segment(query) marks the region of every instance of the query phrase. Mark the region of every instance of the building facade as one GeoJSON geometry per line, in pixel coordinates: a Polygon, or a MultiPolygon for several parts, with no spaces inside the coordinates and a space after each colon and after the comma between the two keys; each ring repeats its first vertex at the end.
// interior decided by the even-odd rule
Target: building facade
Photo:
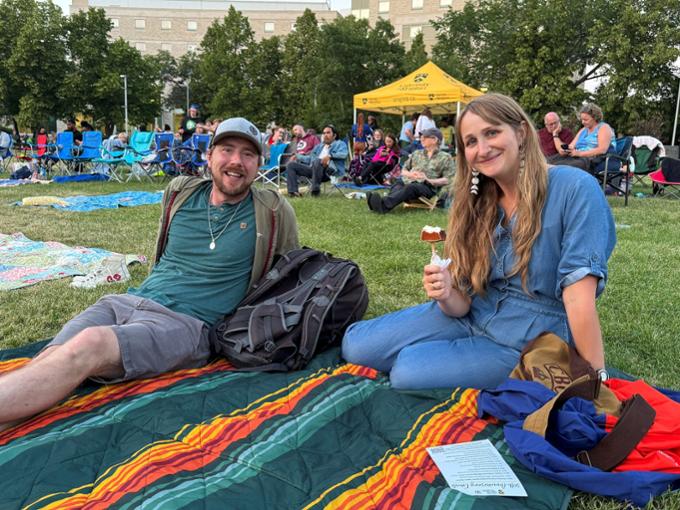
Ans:
{"type": "Polygon", "coordinates": [[[430,49],[436,41],[435,32],[430,21],[442,17],[449,9],[461,10],[464,6],[466,0],[352,0],[351,7],[351,12],[356,18],[367,19],[372,26],[380,18],[389,20],[402,41],[410,48],[410,43],[417,34],[422,32],[426,47],[430,49]]]}
{"type": "Polygon", "coordinates": [[[197,50],[208,28],[214,20],[223,18],[231,5],[249,19],[248,20],[257,40],[277,35],[284,36],[294,30],[295,20],[307,9],[313,10],[320,23],[331,21],[340,15],[337,11],[332,11],[328,0],[305,0],[277,2],[269,0],[242,0],[233,2],[217,0],[72,0],[71,14],[92,7],[103,8],[113,23],[113,28],[110,34],[113,39],[121,37],[144,54],[154,54],[161,50],[168,51],[171,55],[178,57],[187,52],[197,50]]]}

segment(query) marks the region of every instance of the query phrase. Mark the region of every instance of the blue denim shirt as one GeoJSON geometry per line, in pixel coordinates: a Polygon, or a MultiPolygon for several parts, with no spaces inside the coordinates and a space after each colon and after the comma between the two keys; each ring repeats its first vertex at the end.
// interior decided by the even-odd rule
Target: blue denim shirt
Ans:
{"type": "Polygon", "coordinates": [[[541,231],[534,243],[529,264],[528,286],[531,296],[523,290],[520,275],[508,276],[514,265],[515,257],[510,234],[515,218],[511,219],[507,228],[503,226],[503,211],[499,208],[499,221],[494,233],[495,243],[486,296],[474,295],[468,322],[474,334],[488,337],[500,344],[519,349],[528,341],[545,331],[551,331],[572,343],[562,296],[563,289],[589,275],[598,277],[597,296],[604,290],[607,277],[607,262],[616,242],[614,222],[609,206],[595,179],[585,172],[568,166],[557,166],[549,169],[548,192],[542,215],[541,231]]]}

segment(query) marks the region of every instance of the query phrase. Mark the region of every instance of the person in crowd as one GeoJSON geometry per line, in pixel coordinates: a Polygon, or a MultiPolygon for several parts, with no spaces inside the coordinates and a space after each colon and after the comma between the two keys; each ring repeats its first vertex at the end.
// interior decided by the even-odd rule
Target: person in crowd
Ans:
{"type": "Polygon", "coordinates": [[[379,128],[376,115],[370,115],[370,113],[367,117],[367,123],[370,128],[374,131],[378,129],[380,129],[379,128]]]}
{"type": "Polygon", "coordinates": [[[565,147],[572,142],[574,136],[570,129],[562,126],[560,116],[554,112],[548,112],[544,118],[544,127],[538,131],[539,140],[542,151],[549,163],[558,162],[560,158],[568,157],[568,153],[565,147]]]}
{"type": "Polygon", "coordinates": [[[352,127],[352,141],[354,145],[358,142],[364,143],[364,148],[372,136],[373,132],[372,128],[364,122],[364,114],[360,112],[357,116],[357,121],[352,127]]]}
{"type": "Polygon", "coordinates": [[[196,126],[204,123],[204,121],[200,114],[200,106],[194,103],[190,105],[188,115],[185,115],[182,119],[179,131],[178,131],[181,137],[181,143],[185,143],[188,139],[189,141],[196,130],[196,126]]]}
{"type": "Polygon", "coordinates": [[[383,130],[381,129],[377,129],[373,131],[373,136],[371,141],[371,145],[373,149],[377,149],[383,146],[384,146],[385,143],[383,130]]]}
{"type": "Polygon", "coordinates": [[[231,118],[221,124],[207,154],[211,179],[182,176],[171,181],[165,192],[153,270],[140,287],[129,289],[126,294],[106,296],[70,321],[32,361],[13,371],[2,373],[0,380],[0,428],[38,413],[56,404],[88,378],[109,383],[151,377],[175,369],[200,367],[208,361],[211,352],[208,337],[209,327],[226,313],[231,313],[249,290],[269,269],[275,256],[299,247],[296,220],[292,207],[277,192],[251,186],[257,174],[261,156],[260,135],[256,127],[245,118],[231,118]]]}
{"type": "Polygon", "coordinates": [[[376,184],[381,185],[385,179],[385,175],[393,170],[395,165],[399,163],[400,149],[396,137],[392,134],[387,134],[385,138],[385,143],[378,149],[373,157],[363,170],[359,176],[354,179],[355,184],[360,186],[364,184],[376,184]]]}
{"type": "Polygon", "coordinates": [[[85,120],[82,120],[80,123],[81,131],[84,132],[90,131],[94,131],[94,127],[92,124],[85,120]]]}
{"type": "Polygon", "coordinates": [[[455,163],[451,155],[440,150],[442,135],[440,130],[436,128],[428,128],[421,132],[421,141],[423,145],[423,149],[415,151],[402,167],[401,178],[391,186],[389,192],[384,198],[378,193],[367,193],[367,201],[369,209],[378,213],[387,213],[401,203],[418,199],[419,197],[432,198],[448,185],[455,172],[455,163]]]}
{"type": "Polygon", "coordinates": [[[422,144],[420,143],[421,133],[427,129],[436,128],[436,125],[433,119],[431,111],[429,108],[425,108],[419,116],[416,123],[414,136],[416,140],[416,148],[421,148],[422,144]]]}
{"type": "Polygon", "coordinates": [[[82,133],[78,130],[76,126],[76,122],[74,118],[68,118],[66,121],[66,127],[64,131],[73,133],[74,145],[78,145],[82,144],[82,133]]]}
{"type": "Polygon", "coordinates": [[[593,103],[583,105],[579,113],[580,119],[583,126],[569,144],[566,150],[567,156],[552,161],[556,164],[563,164],[578,167],[591,173],[595,173],[604,169],[604,161],[600,156],[615,150],[615,133],[612,127],[603,121],[603,114],[601,109],[593,103]]]}
{"type": "Polygon", "coordinates": [[[399,137],[399,143],[401,148],[404,149],[414,143],[415,139],[414,133],[417,120],[419,116],[417,113],[414,113],[402,126],[399,137]]]}
{"type": "Polygon", "coordinates": [[[311,179],[311,196],[318,196],[320,192],[320,186],[322,182],[330,180],[330,176],[342,176],[345,172],[345,161],[349,151],[346,143],[338,138],[337,129],[332,124],[328,124],[323,128],[321,143],[315,146],[313,150],[307,155],[299,155],[286,165],[286,178],[288,195],[293,197],[300,196],[299,189],[298,176],[301,175],[311,179]]]}
{"type": "Polygon", "coordinates": [[[266,140],[266,144],[270,146],[285,142],[287,134],[285,128],[281,126],[274,126],[272,132],[266,140]]]}
{"type": "Polygon", "coordinates": [[[392,385],[400,389],[469,387],[493,388],[505,380],[519,359],[523,346],[543,332],[552,332],[571,344],[603,379],[607,377],[602,336],[595,300],[605,288],[608,260],[616,241],[614,223],[609,207],[594,177],[571,167],[547,165],[530,118],[514,100],[501,94],[486,94],[471,101],[460,115],[456,128],[457,167],[444,251],[451,265],[429,263],[424,268],[423,285],[430,302],[351,325],[343,338],[342,353],[346,360],[389,372],[392,385]]]}
{"type": "Polygon", "coordinates": [[[314,147],[320,143],[319,139],[316,135],[313,130],[306,131],[302,124],[295,124],[292,129],[293,136],[291,140],[290,145],[294,155],[306,155],[310,153],[314,147]]]}
{"type": "Polygon", "coordinates": [[[442,119],[440,129],[442,133],[443,137],[442,143],[444,148],[449,148],[453,146],[454,133],[454,129],[450,119],[446,117],[442,119]]]}
{"type": "Polygon", "coordinates": [[[380,147],[384,146],[384,132],[380,129],[376,129],[372,135],[369,139],[367,144],[362,148],[360,141],[355,148],[355,154],[358,150],[361,154],[363,151],[363,156],[366,162],[370,162],[377,153],[380,147]]]}

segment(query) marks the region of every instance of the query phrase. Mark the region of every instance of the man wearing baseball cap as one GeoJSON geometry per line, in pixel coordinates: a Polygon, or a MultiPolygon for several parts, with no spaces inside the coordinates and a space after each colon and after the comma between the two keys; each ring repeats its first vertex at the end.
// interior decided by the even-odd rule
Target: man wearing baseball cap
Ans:
{"type": "Polygon", "coordinates": [[[439,150],[443,137],[442,133],[437,127],[424,129],[419,136],[424,149],[413,152],[402,168],[401,178],[391,187],[388,193],[383,199],[379,193],[368,193],[367,198],[369,210],[379,213],[387,213],[401,203],[416,200],[420,197],[430,199],[439,193],[443,188],[448,186],[455,172],[455,162],[449,154],[439,150]]]}
{"type": "Polygon", "coordinates": [[[44,410],[65,398],[81,383],[88,378],[109,383],[153,376],[175,369],[200,367],[206,363],[210,354],[208,328],[225,314],[231,313],[249,290],[270,269],[274,257],[298,247],[296,219],[292,207],[276,192],[251,186],[257,174],[261,158],[260,132],[252,123],[243,118],[231,118],[219,124],[207,155],[211,179],[181,176],[170,182],[164,194],[153,269],[139,287],[130,289],[124,294],[106,296],[67,323],[48,346],[28,364],[0,378],[0,429],[44,410]]]}

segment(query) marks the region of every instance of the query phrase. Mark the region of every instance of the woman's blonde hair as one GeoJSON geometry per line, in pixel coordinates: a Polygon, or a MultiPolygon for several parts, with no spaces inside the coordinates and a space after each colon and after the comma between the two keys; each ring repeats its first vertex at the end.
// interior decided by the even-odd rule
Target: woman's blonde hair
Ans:
{"type": "Polygon", "coordinates": [[[458,118],[455,131],[458,150],[457,157],[457,168],[453,186],[454,198],[447,231],[446,251],[452,262],[450,269],[454,286],[462,291],[484,295],[490,270],[491,258],[494,248],[494,231],[498,221],[498,205],[502,192],[494,180],[479,175],[479,194],[475,195],[470,193],[472,169],[465,156],[465,147],[460,125],[465,116],[471,113],[494,125],[507,124],[514,130],[520,142],[519,154],[525,168],[518,173],[518,201],[515,213],[516,217],[512,232],[512,239],[515,256],[515,263],[510,275],[520,274],[524,291],[529,293],[527,286],[528,268],[532,247],[541,229],[541,215],[547,192],[547,163],[541,151],[537,134],[529,117],[513,99],[504,95],[491,93],[479,97],[470,102],[458,118]]]}

